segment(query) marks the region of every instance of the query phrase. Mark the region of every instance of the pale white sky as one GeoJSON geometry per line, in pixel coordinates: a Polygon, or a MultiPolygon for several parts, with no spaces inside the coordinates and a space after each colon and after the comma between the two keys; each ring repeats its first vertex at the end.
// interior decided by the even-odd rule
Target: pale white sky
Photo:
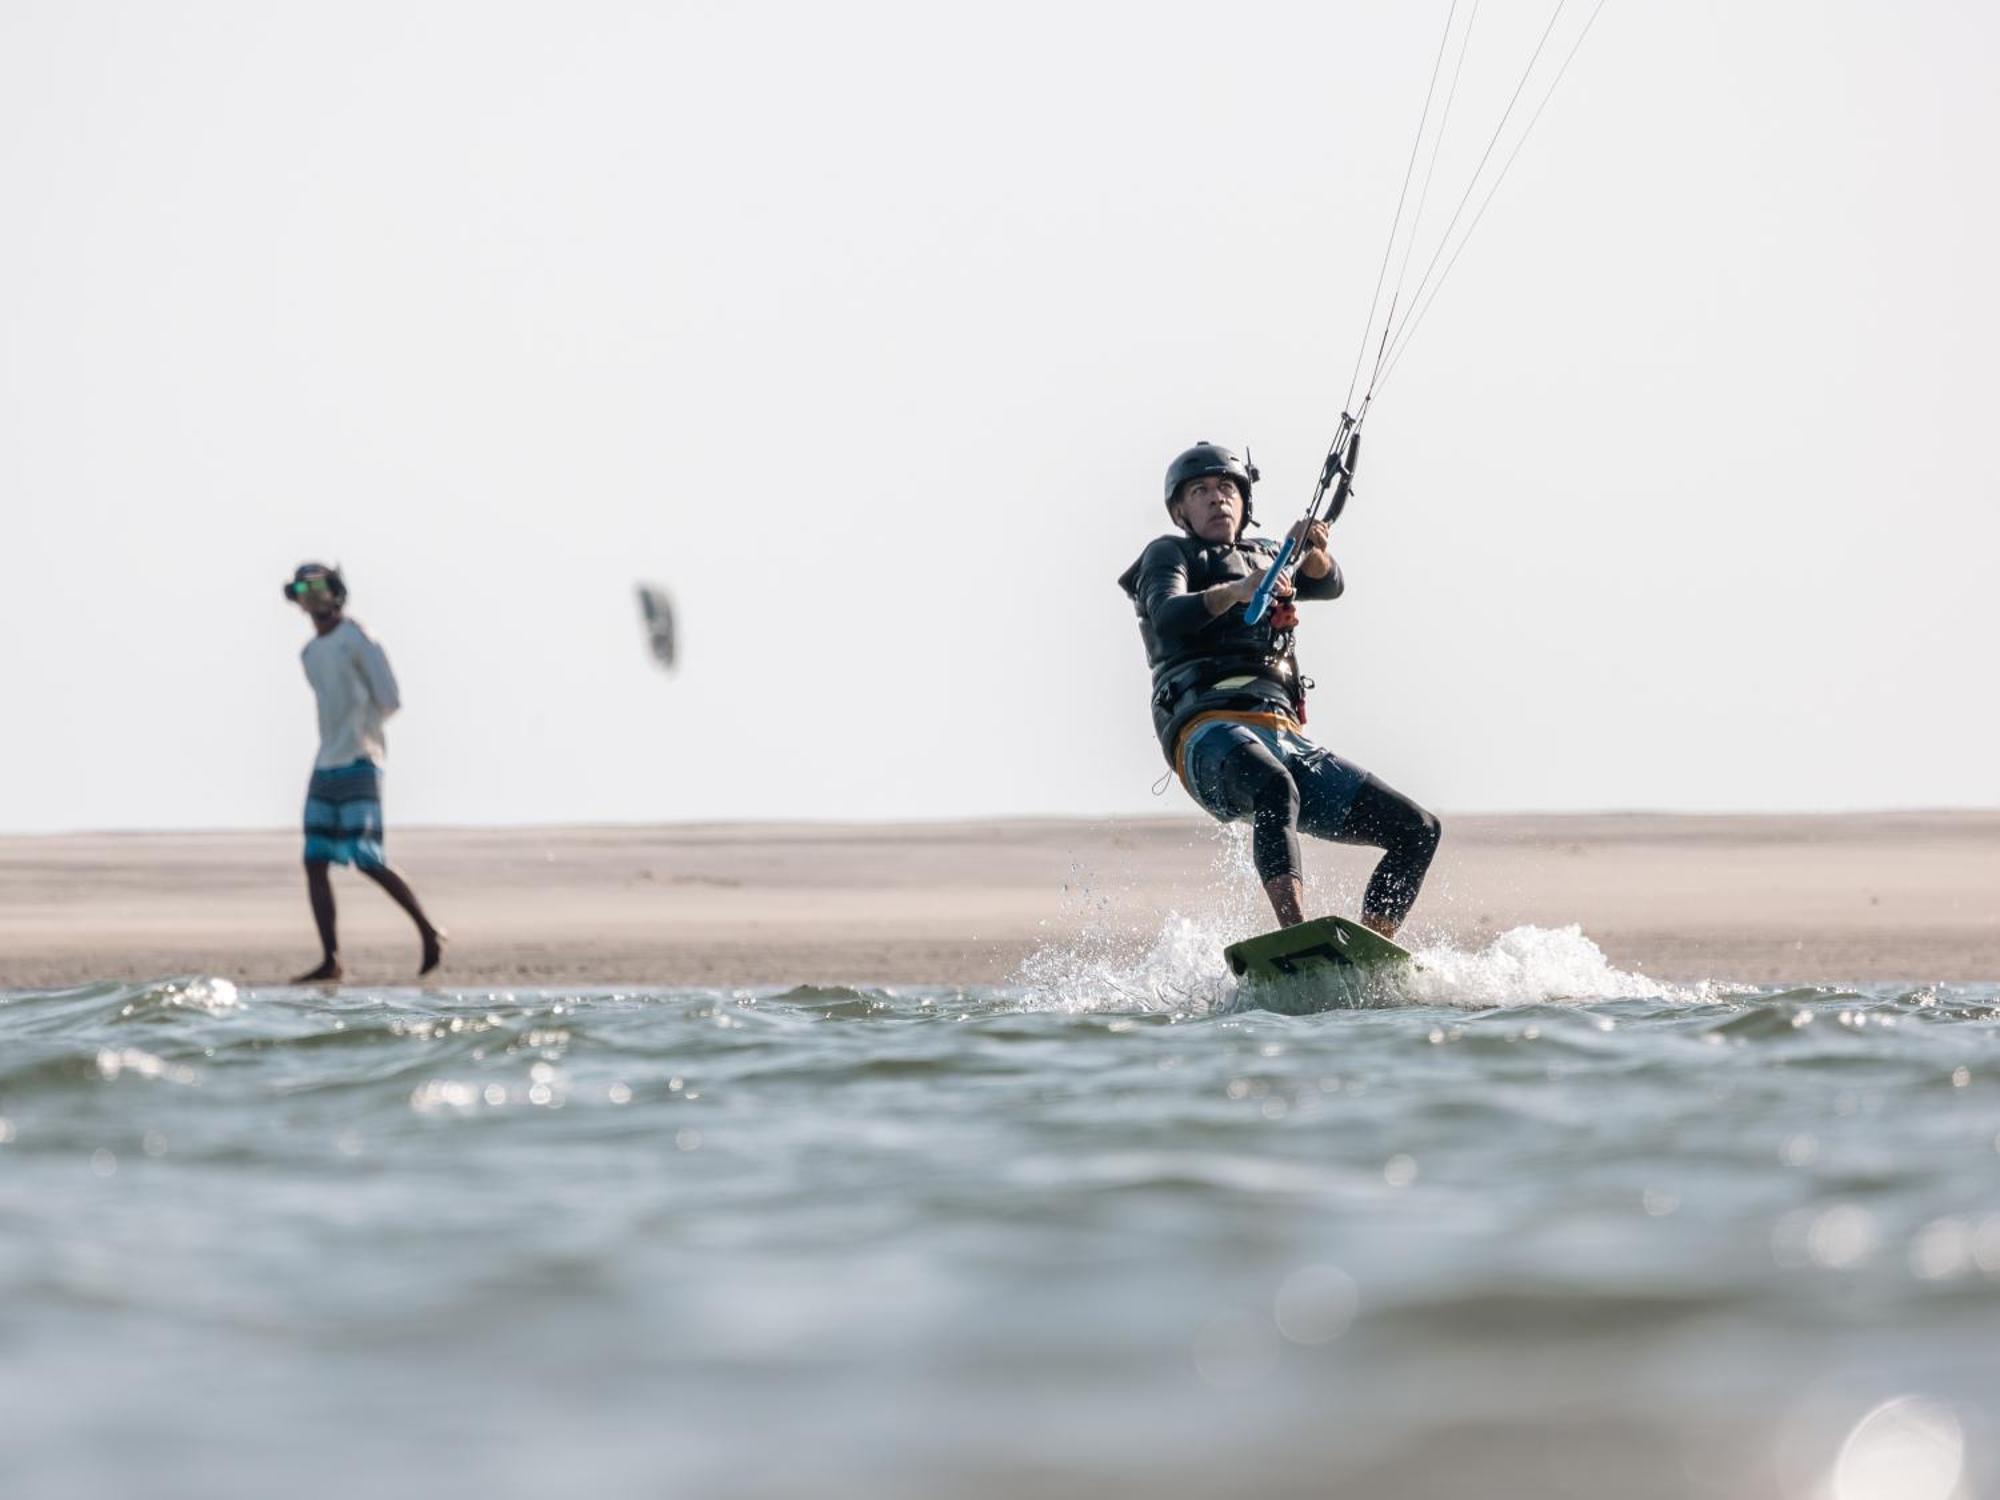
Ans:
{"type": "MultiPolygon", "coordinates": [[[[1340,405],[1446,5],[936,4],[116,4],[13,0],[0,10],[0,744],[0,830],[290,825],[314,746],[300,622],[277,593],[298,560],[338,559],[403,680],[408,708],[391,726],[391,823],[1186,811],[1179,789],[1157,799],[1143,654],[1115,576],[1162,525],[1158,480],[1169,457],[1200,437],[1253,446],[1267,521],[1302,507],[1340,405]],[[680,605],[685,667],[665,678],[644,657],[631,583],[663,582],[680,605]]],[[[2000,10],[1984,0],[1612,0],[1373,415],[1359,495],[1335,534],[1351,595],[1308,612],[1302,643],[1319,737],[1434,808],[1823,808],[2000,803],[1991,587],[2000,534],[1995,460],[2000,10]]],[[[1484,0],[1433,209],[1454,201],[1551,4],[1484,0]]]]}

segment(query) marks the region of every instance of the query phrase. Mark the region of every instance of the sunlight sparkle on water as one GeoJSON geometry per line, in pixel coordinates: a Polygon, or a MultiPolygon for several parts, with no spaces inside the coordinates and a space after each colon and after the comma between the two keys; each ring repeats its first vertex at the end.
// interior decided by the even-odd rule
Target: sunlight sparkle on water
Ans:
{"type": "Polygon", "coordinates": [[[1846,1439],[1836,1462],[1829,1491],[1829,1500],[1954,1500],[1964,1465],[1965,1449],[1963,1429],[1951,1409],[1920,1397],[1906,1396],[1881,1404],[1860,1421],[1846,1439]]]}

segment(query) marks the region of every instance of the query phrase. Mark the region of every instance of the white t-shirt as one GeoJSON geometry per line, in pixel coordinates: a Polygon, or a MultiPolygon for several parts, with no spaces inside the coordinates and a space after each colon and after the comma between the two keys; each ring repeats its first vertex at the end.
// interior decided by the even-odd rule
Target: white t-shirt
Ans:
{"type": "Polygon", "coordinates": [[[339,767],[365,759],[381,765],[387,756],[383,722],[401,706],[397,685],[383,648],[353,619],[345,619],[330,632],[315,636],[302,650],[303,668],[317,698],[320,738],[315,768],[339,767]]]}

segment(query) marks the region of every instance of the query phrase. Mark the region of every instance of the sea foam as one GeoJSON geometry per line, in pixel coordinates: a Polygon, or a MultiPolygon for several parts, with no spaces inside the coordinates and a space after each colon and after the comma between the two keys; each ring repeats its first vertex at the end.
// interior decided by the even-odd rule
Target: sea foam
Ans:
{"type": "Polygon", "coordinates": [[[1040,949],[1026,960],[1013,978],[1029,1007],[1074,1012],[1167,1012],[1188,1017],[1264,1008],[1288,1011],[1389,1006],[1433,1006],[1469,1009],[1641,999],[1700,1004],[1739,992],[1739,987],[1708,981],[1679,985],[1617,968],[1577,924],[1556,928],[1523,925],[1504,931],[1482,946],[1467,949],[1442,940],[1419,947],[1412,966],[1371,976],[1366,984],[1340,984],[1323,977],[1305,977],[1274,987],[1245,986],[1229,974],[1221,950],[1244,934],[1241,922],[1173,913],[1149,936],[1098,932],[1040,949]]]}

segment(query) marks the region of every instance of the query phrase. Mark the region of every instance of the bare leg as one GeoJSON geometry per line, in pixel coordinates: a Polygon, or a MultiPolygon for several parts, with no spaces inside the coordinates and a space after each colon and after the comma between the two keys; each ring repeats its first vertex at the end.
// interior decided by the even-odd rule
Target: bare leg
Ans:
{"type": "Polygon", "coordinates": [[[334,981],[343,977],[337,952],[336,915],[328,862],[321,860],[306,860],[305,869],[309,899],[322,950],[322,962],[316,969],[296,977],[294,983],[334,981]]]}
{"type": "Polygon", "coordinates": [[[419,975],[428,974],[438,967],[442,959],[442,949],[447,935],[430,922],[411,887],[399,873],[387,866],[362,866],[361,872],[380,886],[412,919],[418,929],[422,943],[422,952],[419,975]]]}
{"type": "Polygon", "coordinates": [[[1303,883],[1299,876],[1282,874],[1264,882],[1264,888],[1281,927],[1288,928],[1301,924],[1305,919],[1303,913],[1303,883]]]}

